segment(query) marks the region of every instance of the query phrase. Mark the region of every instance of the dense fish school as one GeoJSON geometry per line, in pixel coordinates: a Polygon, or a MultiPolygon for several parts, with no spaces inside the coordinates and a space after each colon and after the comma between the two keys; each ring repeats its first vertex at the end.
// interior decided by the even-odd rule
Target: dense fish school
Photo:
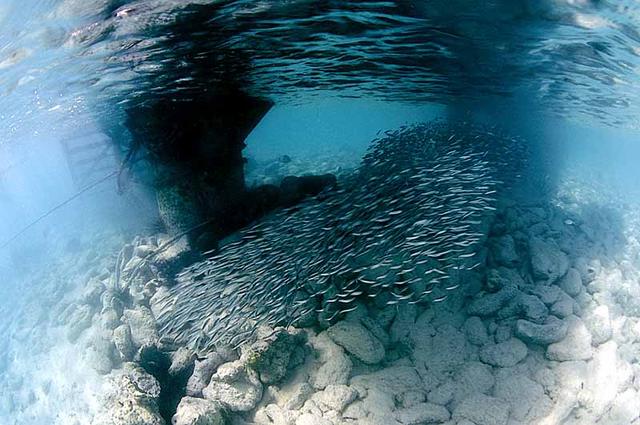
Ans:
{"type": "Polygon", "coordinates": [[[461,274],[482,264],[479,248],[486,235],[488,220],[495,208],[499,194],[519,175],[525,157],[524,143],[493,129],[463,123],[454,125],[439,122],[405,127],[374,140],[359,169],[336,188],[296,206],[276,213],[240,233],[238,238],[207,259],[183,270],[177,277],[177,284],[167,290],[154,307],[162,334],[166,341],[205,352],[220,344],[238,345],[250,339],[257,327],[312,323],[316,318],[323,324],[333,323],[342,315],[356,308],[358,300],[369,300],[378,304],[425,303],[441,301],[464,280],[461,274]]]}

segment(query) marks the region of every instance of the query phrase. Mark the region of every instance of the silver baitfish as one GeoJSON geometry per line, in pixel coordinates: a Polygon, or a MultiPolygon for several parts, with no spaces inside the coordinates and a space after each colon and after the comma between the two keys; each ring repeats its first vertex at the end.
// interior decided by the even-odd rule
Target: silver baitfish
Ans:
{"type": "Polygon", "coordinates": [[[333,320],[354,309],[358,300],[387,304],[439,302],[460,285],[460,271],[475,269],[479,264],[475,255],[485,238],[488,220],[496,209],[497,198],[516,177],[523,165],[525,150],[523,141],[502,134],[496,129],[472,125],[437,122],[404,127],[373,141],[358,170],[341,184],[341,189],[325,192],[296,206],[275,213],[241,232],[237,241],[226,245],[217,253],[179,272],[177,281],[155,305],[162,336],[172,342],[205,351],[219,344],[239,345],[247,340],[259,325],[288,326],[318,313],[324,320],[333,320]]]}

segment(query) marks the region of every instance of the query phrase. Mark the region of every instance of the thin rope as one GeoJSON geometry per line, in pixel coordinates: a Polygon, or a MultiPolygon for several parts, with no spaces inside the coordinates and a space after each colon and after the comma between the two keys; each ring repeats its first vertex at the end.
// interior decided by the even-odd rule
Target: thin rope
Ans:
{"type": "Polygon", "coordinates": [[[0,250],[6,247],[30,229],[50,215],[79,197],[88,191],[115,176],[119,174],[119,170],[116,170],[103,177],[97,181],[83,188],[78,192],[63,202],[55,206],[30,223],[29,224],[0,245],[0,250]]]}

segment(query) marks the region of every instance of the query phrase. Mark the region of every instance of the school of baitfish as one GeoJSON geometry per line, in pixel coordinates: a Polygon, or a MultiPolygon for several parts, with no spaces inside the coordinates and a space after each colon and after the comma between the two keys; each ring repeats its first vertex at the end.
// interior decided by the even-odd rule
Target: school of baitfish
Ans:
{"type": "Polygon", "coordinates": [[[495,210],[499,193],[516,178],[524,160],[524,143],[497,130],[473,125],[437,122],[404,127],[373,141],[358,170],[334,189],[289,209],[279,211],[241,232],[238,238],[204,260],[183,270],[156,308],[162,336],[172,343],[189,346],[199,351],[207,351],[220,344],[236,346],[250,339],[258,326],[288,326],[316,314],[325,325],[355,309],[358,301],[373,301],[379,306],[439,302],[461,284],[460,273],[481,265],[477,253],[487,233],[487,223],[495,210]]]}

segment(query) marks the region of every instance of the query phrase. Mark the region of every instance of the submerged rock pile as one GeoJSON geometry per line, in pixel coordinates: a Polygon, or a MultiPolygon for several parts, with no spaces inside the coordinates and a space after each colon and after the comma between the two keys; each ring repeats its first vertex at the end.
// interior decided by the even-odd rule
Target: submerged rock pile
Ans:
{"type": "Polygon", "coordinates": [[[238,351],[220,348],[196,360],[182,398],[172,418],[174,424],[216,423],[273,425],[338,424],[444,424],[449,425],[586,424],[625,425],[639,423],[640,360],[638,347],[640,324],[632,295],[640,276],[640,268],[633,266],[640,257],[639,232],[632,233],[603,224],[619,222],[613,210],[605,209],[595,214],[590,205],[542,205],[504,205],[499,209],[484,245],[484,265],[468,273],[461,291],[456,291],[445,301],[427,306],[405,302],[393,305],[356,302],[356,308],[343,319],[324,329],[318,326],[303,330],[260,327],[255,341],[238,351]]]}
{"type": "Polygon", "coordinates": [[[458,126],[436,123],[404,128],[375,141],[356,174],[342,183],[342,187],[290,209],[284,210],[240,233],[237,239],[206,260],[188,268],[177,277],[178,283],[152,306],[158,317],[162,336],[176,345],[187,345],[203,353],[220,344],[236,345],[250,339],[258,326],[309,325],[317,318],[325,327],[356,307],[359,299],[373,299],[381,305],[412,304],[443,300],[460,285],[463,273],[482,263],[474,256],[486,233],[485,228],[496,204],[497,194],[512,180],[522,164],[522,144],[498,132],[463,124],[458,126]]]}
{"type": "MultiPolygon", "coordinates": [[[[307,329],[307,342],[300,346],[305,356],[301,366],[289,369],[281,380],[268,382],[259,377],[246,357],[219,366],[208,385],[218,389],[220,379],[244,364],[240,378],[226,383],[237,392],[233,400],[223,401],[223,394],[203,390],[204,399],[221,403],[231,414],[228,423],[272,425],[337,424],[445,424],[450,425],[587,424],[623,425],[640,423],[640,350],[640,319],[633,311],[633,301],[618,296],[637,286],[638,270],[628,263],[630,258],[638,258],[637,235],[630,238],[605,225],[601,228],[607,235],[589,231],[598,224],[592,223],[587,205],[582,213],[542,204],[525,206],[513,205],[500,210],[487,241],[487,267],[477,271],[471,283],[444,302],[427,307],[408,304],[382,307],[361,304],[343,320],[322,331],[307,329]],[[600,240],[611,240],[612,233],[622,251],[612,253],[600,240]],[[236,404],[261,391],[262,398],[251,397],[248,404],[236,404]],[[622,249],[630,243],[636,249],[622,249]]],[[[220,358],[214,352],[206,358],[220,358]]]]}
{"type": "Polygon", "coordinates": [[[88,250],[86,257],[58,277],[79,287],[56,300],[63,288],[51,293],[46,312],[34,304],[22,316],[23,324],[12,333],[13,340],[41,339],[45,331],[58,338],[48,357],[31,357],[14,351],[3,361],[11,372],[1,373],[0,408],[13,414],[0,417],[7,424],[39,423],[113,425],[341,425],[353,424],[408,425],[431,424],[458,425],[640,425],[640,209],[619,207],[594,197],[587,203],[574,196],[570,186],[562,188],[556,198],[528,204],[502,201],[486,226],[487,237],[477,243],[479,266],[460,275],[460,288],[438,303],[426,304],[381,297],[355,299],[340,320],[322,321],[322,314],[295,327],[275,327],[257,324],[254,336],[238,349],[221,344],[199,352],[186,345],[167,344],[159,327],[158,302],[165,299],[172,284],[168,277],[189,247],[179,243],[164,251],[166,236],[138,237],[118,251],[88,250]],[[43,410],[68,391],[64,412],[45,423],[43,410]],[[48,321],[61,325],[46,331],[43,325],[48,321]],[[163,255],[149,257],[154,249],[163,255]]]}

